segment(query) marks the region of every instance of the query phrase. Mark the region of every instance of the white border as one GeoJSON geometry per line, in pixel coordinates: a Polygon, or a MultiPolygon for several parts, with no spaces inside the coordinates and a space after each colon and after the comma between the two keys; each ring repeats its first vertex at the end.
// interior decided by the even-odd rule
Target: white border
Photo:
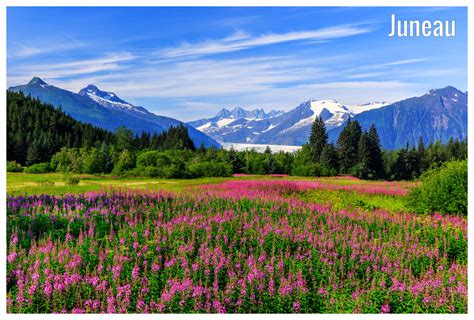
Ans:
{"type": "MultiPolygon", "coordinates": [[[[72,0],[68,1],[62,0],[2,0],[0,4],[0,39],[2,39],[0,54],[1,65],[0,90],[1,111],[0,122],[0,140],[2,144],[0,151],[0,181],[2,189],[0,193],[0,222],[1,226],[0,249],[0,277],[2,285],[0,289],[0,319],[63,319],[67,318],[78,319],[100,319],[102,315],[34,315],[6,314],[6,283],[5,279],[6,267],[6,169],[6,80],[6,7],[11,6],[131,6],[246,6],[252,7],[279,6],[363,6],[386,7],[441,6],[445,7],[454,6],[468,6],[468,57],[472,57],[474,53],[473,46],[474,20],[473,5],[469,6],[470,0],[402,0],[398,1],[374,0],[334,0],[330,1],[316,0],[223,0],[219,1],[211,0],[164,0],[160,1],[140,0],[72,0]]],[[[339,315],[335,314],[323,315],[287,315],[283,314],[223,315],[175,315],[171,314],[159,315],[106,315],[110,317],[124,319],[133,319],[137,317],[173,319],[217,319],[223,317],[237,319],[244,317],[270,319],[274,320],[291,318],[304,319],[312,319],[316,318],[331,319],[349,318],[354,319],[371,319],[388,318],[411,319],[411,317],[437,319],[455,318],[460,319],[467,319],[470,314],[474,314],[474,293],[468,300],[468,315],[353,315],[339,315]]],[[[473,246],[469,245],[468,255],[470,259],[468,267],[468,292],[474,292],[473,268],[469,266],[474,262],[474,253],[473,246]]],[[[474,146],[474,134],[472,129],[468,129],[468,151],[469,167],[474,164],[474,146]]],[[[473,206],[474,175],[471,168],[469,176],[469,215],[473,206]]],[[[471,80],[473,73],[473,64],[468,62],[468,92],[473,92],[474,87],[471,80]]],[[[473,244],[472,228],[469,223],[468,236],[468,243],[473,244]]],[[[474,123],[474,111],[468,111],[468,124],[474,123]]],[[[86,16],[83,23],[87,23],[86,16]]]]}

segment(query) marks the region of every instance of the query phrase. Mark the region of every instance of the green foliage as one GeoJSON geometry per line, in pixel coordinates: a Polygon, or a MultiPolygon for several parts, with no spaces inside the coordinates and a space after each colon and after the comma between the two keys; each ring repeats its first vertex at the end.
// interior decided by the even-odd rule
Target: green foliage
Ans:
{"type": "Polygon", "coordinates": [[[308,144],[313,162],[318,162],[321,156],[323,149],[327,145],[328,141],[328,134],[327,136],[324,120],[320,117],[316,117],[316,118],[312,126],[309,139],[308,144]]]}
{"type": "Polygon", "coordinates": [[[341,173],[350,173],[353,167],[357,164],[359,157],[358,150],[360,138],[362,134],[362,130],[359,123],[356,121],[352,121],[350,118],[339,136],[337,143],[340,162],[340,167],[341,173]]]}
{"type": "Polygon", "coordinates": [[[456,161],[448,162],[438,168],[431,169],[424,173],[420,178],[421,182],[420,186],[412,190],[409,196],[409,204],[416,212],[423,213],[428,213],[438,212],[448,214],[458,213],[467,215],[467,178],[468,176],[467,161],[456,161]]]}
{"type": "Polygon", "coordinates": [[[24,170],[24,169],[20,164],[15,161],[7,161],[7,166],[6,164],[7,170],[7,172],[23,172],[24,170]]]}
{"type": "Polygon", "coordinates": [[[134,153],[126,149],[119,153],[114,167],[112,171],[112,173],[116,174],[120,174],[132,169],[136,167],[135,166],[136,157],[134,153]]]}
{"type": "Polygon", "coordinates": [[[64,178],[64,183],[69,186],[78,185],[80,183],[80,179],[81,178],[70,175],[66,175],[64,178]]]}
{"type": "Polygon", "coordinates": [[[50,163],[38,163],[25,168],[24,172],[27,173],[31,173],[38,174],[51,172],[53,171],[51,167],[50,163]]]}
{"type": "Polygon", "coordinates": [[[90,147],[97,143],[103,142],[110,143],[113,138],[113,134],[105,130],[90,125],[79,122],[66,114],[59,109],[54,108],[52,105],[41,103],[38,99],[34,99],[19,92],[15,92],[7,91],[7,160],[29,165],[50,161],[51,157],[63,147],[74,147],[78,148],[83,146],[90,147]]]}
{"type": "Polygon", "coordinates": [[[326,144],[323,149],[322,152],[320,159],[320,162],[322,166],[327,168],[335,172],[334,174],[335,176],[338,172],[339,166],[339,161],[337,151],[334,145],[332,144],[326,144]]]}
{"type": "Polygon", "coordinates": [[[188,169],[189,173],[193,178],[204,177],[224,177],[232,175],[232,168],[229,163],[221,162],[201,162],[197,163],[189,164],[188,169]]]}
{"type": "Polygon", "coordinates": [[[134,148],[134,141],[133,132],[129,129],[125,127],[122,126],[118,128],[117,129],[115,133],[115,145],[116,149],[118,152],[122,152],[126,150],[132,151],[134,148]]]}
{"type": "Polygon", "coordinates": [[[292,171],[292,175],[299,176],[309,176],[318,177],[323,175],[322,170],[323,172],[323,170],[320,164],[316,163],[307,163],[309,164],[305,164],[299,165],[294,167],[292,171]]]}
{"type": "Polygon", "coordinates": [[[88,154],[84,156],[83,171],[85,173],[93,174],[96,173],[105,173],[110,171],[108,165],[110,162],[110,156],[107,151],[107,147],[103,146],[102,148],[96,148],[94,147],[89,150],[88,154]]]}

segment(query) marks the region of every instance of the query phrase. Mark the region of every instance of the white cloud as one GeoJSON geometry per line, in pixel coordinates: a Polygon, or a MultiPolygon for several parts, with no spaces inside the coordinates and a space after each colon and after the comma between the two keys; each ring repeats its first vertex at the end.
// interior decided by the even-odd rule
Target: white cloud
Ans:
{"type": "Polygon", "coordinates": [[[167,48],[157,51],[158,55],[167,58],[172,58],[190,56],[199,56],[243,50],[250,48],[294,41],[305,41],[326,40],[339,38],[357,35],[369,32],[373,30],[371,27],[366,27],[346,25],[338,26],[325,28],[314,30],[283,33],[278,34],[274,33],[252,36],[244,32],[240,31],[231,36],[215,40],[209,40],[193,43],[183,43],[176,47],[167,48]]]}
{"type": "Polygon", "coordinates": [[[387,63],[374,66],[375,67],[385,67],[402,65],[415,63],[422,62],[426,61],[428,59],[422,58],[417,58],[415,59],[409,59],[399,60],[387,63]]]}
{"type": "Polygon", "coordinates": [[[87,45],[83,42],[72,39],[63,40],[60,40],[41,45],[34,46],[30,45],[26,45],[18,43],[13,43],[12,47],[8,51],[8,59],[23,58],[29,58],[35,56],[49,54],[54,52],[58,52],[70,50],[79,48],[87,45]]]}
{"type": "Polygon", "coordinates": [[[12,68],[9,72],[8,79],[9,85],[16,84],[21,84],[34,76],[38,76],[46,80],[51,79],[60,79],[65,77],[78,76],[84,77],[94,73],[105,71],[116,71],[124,68],[120,63],[133,60],[137,57],[129,53],[123,52],[121,53],[111,53],[99,58],[74,61],[69,62],[47,63],[23,64],[12,68]]]}

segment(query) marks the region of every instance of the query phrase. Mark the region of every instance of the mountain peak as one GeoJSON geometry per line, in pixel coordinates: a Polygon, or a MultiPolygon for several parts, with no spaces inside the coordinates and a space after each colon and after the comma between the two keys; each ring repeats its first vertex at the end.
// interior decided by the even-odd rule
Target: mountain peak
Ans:
{"type": "Polygon", "coordinates": [[[48,84],[41,79],[42,78],[37,77],[33,77],[28,83],[28,85],[46,85],[48,84]]]}
{"type": "Polygon", "coordinates": [[[446,86],[446,87],[438,89],[432,89],[427,92],[427,95],[436,95],[448,97],[460,95],[464,95],[464,93],[456,88],[452,86],[446,86]]]}
{"type": "Polygon", "coordinates": [[[85,90],[91,92],[98,92],[98,91],[100,92],[99,88],[96,86],[92,84],[87,85],[85,88],[84,88],[80,90],[85,90]]]}
{"type": "Polygon", "coordinates": [[[85,87],[81,89],[81,90],[77,93],[83,96],[87,96],[94,99],[95,101],[94,97],[98,97],[105,100],[112,102],[120,103],[125,104],[129,104],[129,103],[121,99],[115,94],[112,92],[103,91],[99,89],[96,85],[90,84],[85,87]]]}

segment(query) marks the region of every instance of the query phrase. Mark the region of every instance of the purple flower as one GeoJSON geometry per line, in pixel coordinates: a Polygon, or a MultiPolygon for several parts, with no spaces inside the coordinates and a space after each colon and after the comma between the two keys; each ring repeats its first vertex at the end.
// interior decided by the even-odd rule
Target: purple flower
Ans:
{"type": "Polygon", "coordinates": [[[390,313],[391,309],[390,310],[390,305],[388,304],[383,304],[381,307],[380,312],[383,313],[390,313]]]}

